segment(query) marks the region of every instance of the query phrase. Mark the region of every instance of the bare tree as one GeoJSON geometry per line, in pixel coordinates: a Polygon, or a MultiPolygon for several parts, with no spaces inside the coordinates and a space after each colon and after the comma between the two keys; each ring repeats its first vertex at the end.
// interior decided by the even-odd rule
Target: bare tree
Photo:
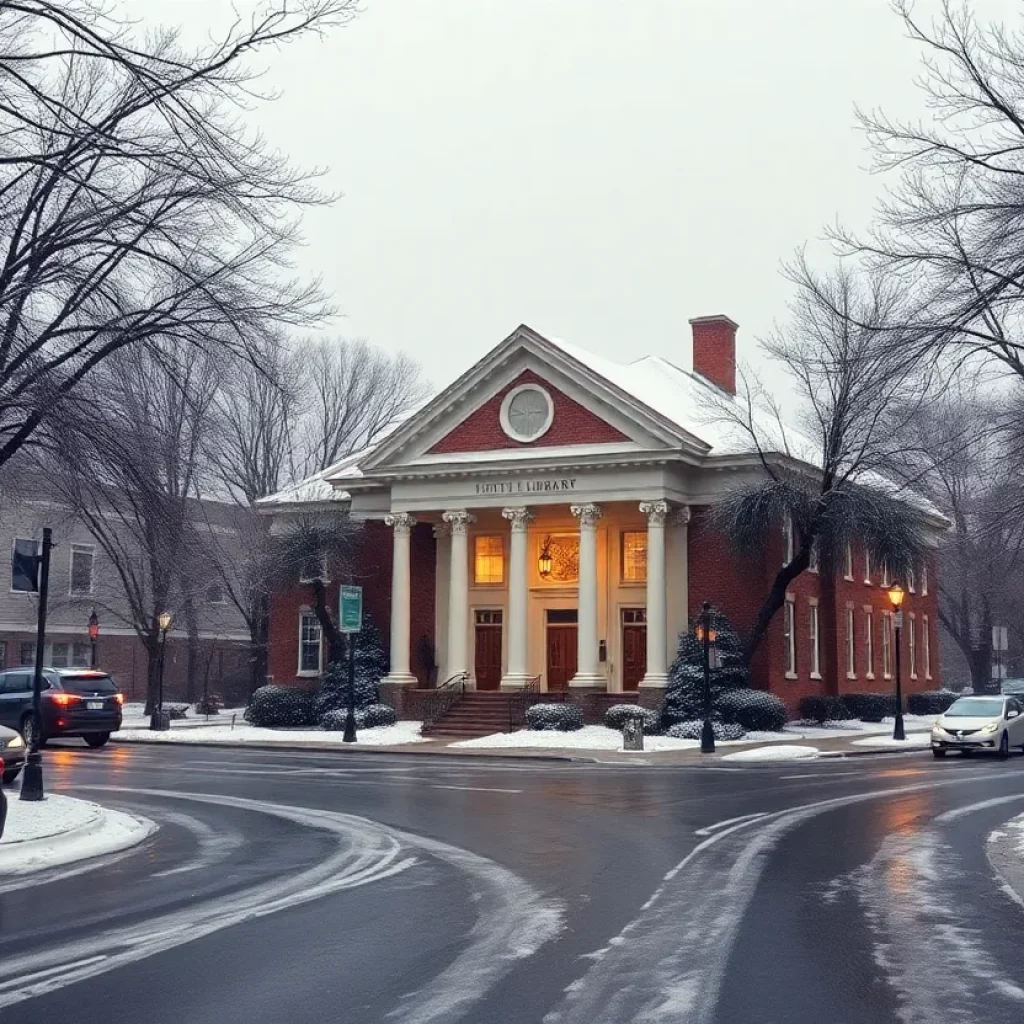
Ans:
{"type": "Polygon", "coordinates": [[[286,262],[296,234],[295,210],[323,199],[308,176],[294,169],[239,117],[255,97],[253,55],[346,18],[354,8],[352,0],[302,0],[270,3],[247,25],[240,17],[221,39],[189,52],[171,32],[157,32],[138,42],[125,25],[86,0],[0,0],[0,466],[60,412],[64,401],[106,358],[127,347],[173,343],[252,356],[282,326],[305,326],[319,321],[327,310],[317,285],[294,279],[286,262]]]}
{"type": "Polygon", "coordinates": [[[892,434],[898,418],[911,416],[927,384],[911,361],[901,358],[897,349],[883,341],[877,328],[899,320],[902,297],[879,276],[863,276],[843,267],[830,276],[817,276],[800,256],[787,273],[796,287],[789,323],[762,343],[763,351],[790,371],[802,409],[802,435],[788,428],[781,408],[750,373],[742,373],[740,398],[715,401],[720,416],[740,432],[760,460],[759,480],[735,489],[713,508],[713,519],[746,556],[774,549],[787,522],[794,533],[792,552],[776,572],[747,641],[746,657],[750,661],[783,603],[790,584],[818,558],[826,582],[843,562],[848,544],[865,548],[877,564],[886,564],[897,578],[905,578],[920,562],[926,546],[927,518],[916,495],[891,483],[887,473],[892,434]]]}

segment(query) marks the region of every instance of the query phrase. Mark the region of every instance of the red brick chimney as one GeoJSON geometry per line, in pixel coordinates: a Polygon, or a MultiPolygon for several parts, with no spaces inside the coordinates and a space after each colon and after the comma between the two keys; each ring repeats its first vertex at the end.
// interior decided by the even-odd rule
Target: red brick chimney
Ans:
{"type": "Polygon", "coordinates": [[[693,352],[693,370],[727,393],[736,394],[736,352],[735,339],[738,325],[725,315],[714,315],[691,319],[693,352]]]}

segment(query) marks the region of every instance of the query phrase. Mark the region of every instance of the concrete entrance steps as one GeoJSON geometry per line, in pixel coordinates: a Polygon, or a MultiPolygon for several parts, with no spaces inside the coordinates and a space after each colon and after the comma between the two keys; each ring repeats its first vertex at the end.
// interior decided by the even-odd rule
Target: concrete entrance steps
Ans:
{"type": "Polygon", "coordinates": [[[509,694],[491,691],[468,691],[430,727],[424,727],[424,735],[439,735],[463,738],[473,738],[484,735],[507,732],[509,728],[509,708],[512,698],[509,694]]]}

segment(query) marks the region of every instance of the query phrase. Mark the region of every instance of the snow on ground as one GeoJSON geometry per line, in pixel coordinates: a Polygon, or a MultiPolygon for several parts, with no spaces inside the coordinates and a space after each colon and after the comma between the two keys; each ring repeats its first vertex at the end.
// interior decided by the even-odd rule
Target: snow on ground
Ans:
{"type": "Polygon", "coordinates": [[[877,735],[853,740],[851,745],[876,748],[911,749],[925,749],[930,748],[930,733],[911,733],[903,740],[896,740],[890,735],[885,736],[877,735]]]}
{"type": "MultiPolygon", "coordinates": [[[[473,739],[453,742],[448,746],[458,748],[541,748],[622,751],[622,735],[620,731],[594,725],[570,732],[523,730],[511,733],[496,733],[473,739]]],[[[644,736],[644,752],[693,749],[699,747],[699,741],[661,736],[644,736]]]]}
{"type": "Polygon", "coordinates": [[[722,760],[749,762],[797,760],[815,758],[819,753],[818,748],[809,746],[786,744],[778,744],[773,746],[757,747],[724,755],[722,760]]]}
{"type": "Polygon", "coordinates": [[[0,877],[23,874],[122,851],[140,843],[156,830],[156,824],[148,819],[110,810],[92,802],[64,796],[51,795],[39,802],[22,802],[15,791],[10,791],[5,831],[0,841],[0,877]]]}
{"type": "MultiPolygon", "coordinates": [[[[254,727],[240,720],[233,729],[230,725],[211,724],[200,729],[174,729],[164,732],[152,732],[147,727],[125,728],[111,736],[114,740],[128,742],[159,743],[212,743],[229,745],[260,744],[289,744],[302,743],[336,745],[342,744],[342,732],[316,729],[271,729],[254,727]]],[[[421,721],[401,721],[394,725],[357,730],[357,744],[370,746],[401,745],[427,741],[420,733],[421,721]]]]}

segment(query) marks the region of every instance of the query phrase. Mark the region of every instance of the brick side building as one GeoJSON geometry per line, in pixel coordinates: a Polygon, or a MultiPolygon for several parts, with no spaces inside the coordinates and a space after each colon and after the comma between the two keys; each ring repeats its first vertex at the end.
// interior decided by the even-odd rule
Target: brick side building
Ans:
{"type": "MultiPolygon", "coordinates": [[[[664,689],[680,631],[688,630],[704,599],[721,609],[741,632],[749,630],[787,550],[784,530],[759,560],[741,560],[709,523],[708,507],[730,489],[763,473],[759,461],[711,408],[735,393],[735,322],[719,316],[693,320],[693,373],[655,356],[620,365],[522,326],[443,392],[370,448],[261,503],[267,512],[284,518],[313,502],[339,502],[364,526],[351,581],[363,585],[366,611],[388,639],[392,669],[381,685],[399,708],[414,691],[463,674],[475,688],[514,691],[526,686],[581,695],[635,691],[652,704],[664,689]]],[[[891,690],[895,644],[884,575],[853,550],[833,579],[813,570],[796,579],[752,666],[755,684],[779,694],[793,711],[804,695],[891,690]]],[[[275,594],[271,607],[270,671],[275,682],[311,685],[323,669],[323,650],[307,587],[275,594]]],[[[907,588],[902,647],[906,691],[938,686],[934,566],[924,564],[907,588]]],[[[936,537],[944,523],[934,515],[936,537]]]]}

